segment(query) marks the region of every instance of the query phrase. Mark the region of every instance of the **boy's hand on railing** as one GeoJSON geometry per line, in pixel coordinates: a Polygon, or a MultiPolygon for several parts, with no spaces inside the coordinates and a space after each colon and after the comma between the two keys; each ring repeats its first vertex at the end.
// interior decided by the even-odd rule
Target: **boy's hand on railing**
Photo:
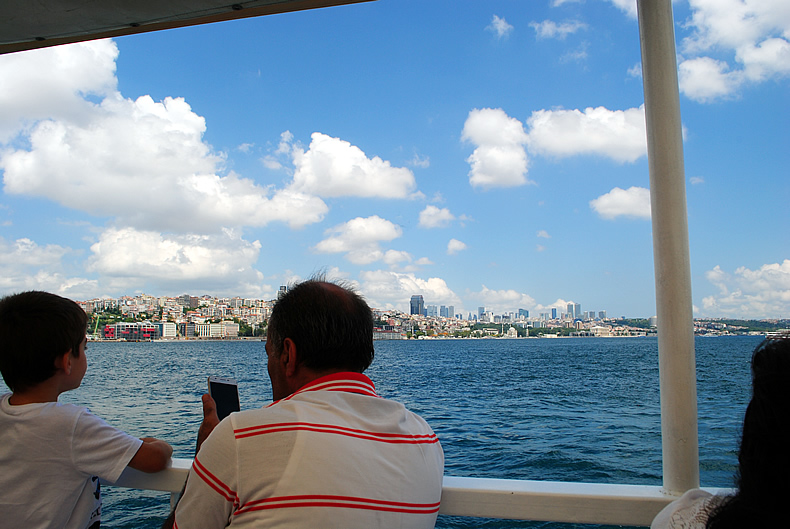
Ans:
{"type": "Polygon", "coordinates": [[[198,431],[196,451],[196,456],[199,451],[202,444],[213,430],[220,422],[216,410],[216,404],[212,397],[208,394],[204,394],[202,397],[203,413],[203,420],[198,431]]]}

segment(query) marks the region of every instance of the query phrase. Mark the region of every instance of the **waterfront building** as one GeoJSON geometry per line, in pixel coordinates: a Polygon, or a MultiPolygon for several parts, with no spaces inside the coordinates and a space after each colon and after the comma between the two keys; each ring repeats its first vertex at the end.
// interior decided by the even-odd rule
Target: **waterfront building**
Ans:
{"type": "Polygon", "coordinates": [[[412,295],[410,302],[410,315],[423,315],[424,311],[424,301],[422,295],[412,295]]]}

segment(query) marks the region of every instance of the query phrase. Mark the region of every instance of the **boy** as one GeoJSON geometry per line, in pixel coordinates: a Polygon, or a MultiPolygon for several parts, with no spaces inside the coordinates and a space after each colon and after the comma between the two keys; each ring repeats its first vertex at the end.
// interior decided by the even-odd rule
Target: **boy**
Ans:
{"type": "Polygon", "coordinates": [[[11,392],[0,397],[0,523],[5,527],[96,529],[100,523],[99,478],[115,482],[127,466],[146,472],[158,472],[167,466],[173,450],[168,443],[152,438],[138,439],[112,427],[82,407],[58,403],[59,394],[79,387],[88,366],[85,352],[87,314],[73,301],[45,292],[31,291],[4,297],[0,302],[0,371],[11,392]]]}

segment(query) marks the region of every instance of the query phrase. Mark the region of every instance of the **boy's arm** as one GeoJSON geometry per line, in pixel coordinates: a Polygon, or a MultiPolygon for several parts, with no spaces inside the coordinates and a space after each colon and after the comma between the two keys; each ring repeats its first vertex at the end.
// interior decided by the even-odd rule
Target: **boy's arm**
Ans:
{"type": "Polygon", "coordinates": [[[142,438],[143,443],[128,464],[129,467],[148,473],[158,472],[166,468],[173,451],[172,447],[167,442],[154,438],[142,438]]]}

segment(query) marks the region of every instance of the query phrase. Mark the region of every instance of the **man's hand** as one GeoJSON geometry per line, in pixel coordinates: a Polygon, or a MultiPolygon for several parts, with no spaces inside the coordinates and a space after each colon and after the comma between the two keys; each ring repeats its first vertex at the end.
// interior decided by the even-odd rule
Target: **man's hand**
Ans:
{"type": "Polygon", "coordinates": [[[216,410],[216,404],[212,397],[208,394],[204,394],[202,397],[203,413],[203,420],[199,428],[197,437],[196,456],[199,451],[202,444],[213,430],[220,422],[216,410]]]}

